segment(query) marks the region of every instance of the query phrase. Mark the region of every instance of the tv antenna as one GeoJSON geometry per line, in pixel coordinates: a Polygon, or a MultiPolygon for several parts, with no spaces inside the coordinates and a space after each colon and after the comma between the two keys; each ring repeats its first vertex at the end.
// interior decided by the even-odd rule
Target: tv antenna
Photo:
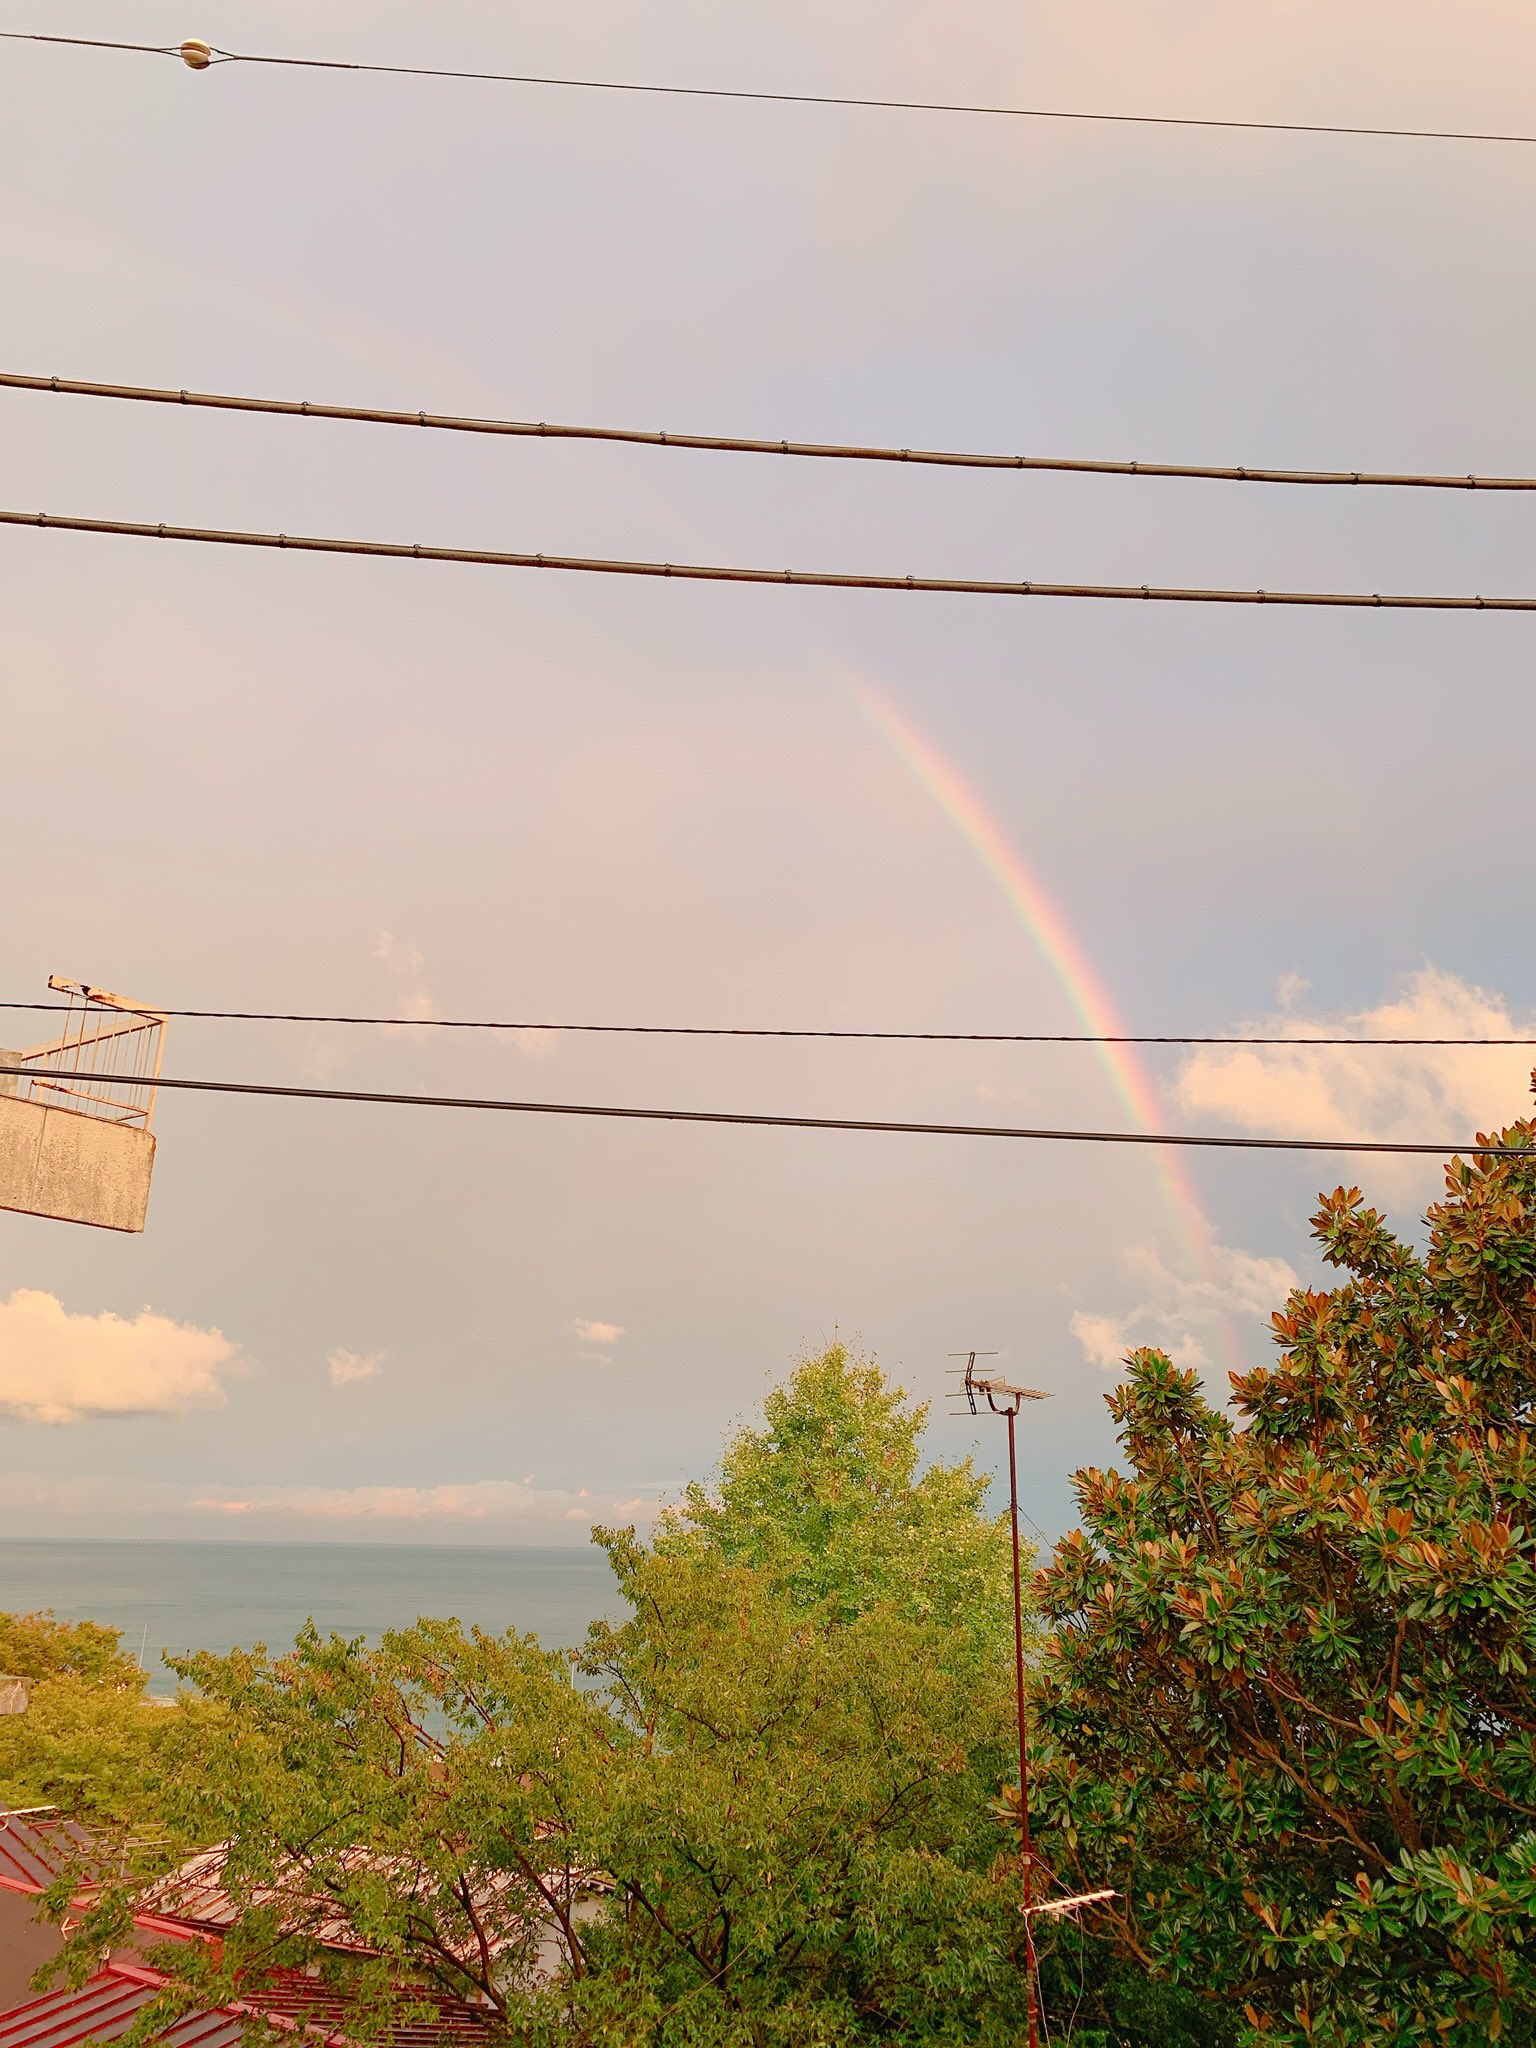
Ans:
{"type": "Polygon", "coordinates": [[[1027,2048],[1039,2048],[1039,1982],[1034,1930],[1036,1918],[1065,1918],[1090,1905],[1106,1902],[1116,1896],[1112,1890],[1099,1890],[1036,1902],[1035,1867],[1030,1818],[1028,1726],[1023,1637],[1020,1520],[1016,1450],[1016,1422],[1023,1404],[1051,1398],[1049,1392],[1015,1383],[977,1361],[998,1358],[998,1352],[974,1349],[949,1355],[966,1363],[947,1369],[961,1384],[950,1389],[950,1401],[966,1405],[951,1412],[976,1415],[986,1412],[1004,1417],[1007,1425],[1014,1623],[1016,1699],[1019,1767],[1019,1824],[1027,1978],[1027,2048]]]}

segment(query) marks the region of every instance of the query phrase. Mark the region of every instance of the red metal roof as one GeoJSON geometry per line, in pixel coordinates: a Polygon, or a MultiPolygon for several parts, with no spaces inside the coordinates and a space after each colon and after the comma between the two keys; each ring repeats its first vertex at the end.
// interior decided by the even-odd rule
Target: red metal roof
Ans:
{"type": "MultiPolygon", "coordinates": [[[[120,1963],[108,1965],[77,1990],[58,1990],[0,2015],[0,2048],[81,2048],[84,2043],[110,2043],[120,2038],[156,1995],[163,1980],[147,1969],[120,1963]]],[[[253,1987],[250,1995],[221,2008],[184,2014],[156,2038],[166,2048],[240,2048],[247,2019],[254,2017],[333,2045],[344,2042],[345,2005],[335,1992],[300,1972],[276,1972],[253,1987]]],[[[446,2042],[462,2044],[485,2037],[489,2014],[467,2004],[439,1998],[435,2018],[393,2029],[384,2037],[390,2048],[439,2048],[446,2042]]]]}
{"type": "Polygon", "coordinates": [[[0,1888],[37,1895],[53,1883],[73,1864],[78,1868],[80,1858],[92,1848],[93,1838],[86,1828],[61,1816],[57,1809],[48,1807],[0,1812],[0,1888]]]}
{"type": "MultiPolygon", "coordinates": [[[[160,1921],[175,1922],[191,1930],[219,1934],[234,1925],[245,1907],[277,1908],[288,1931],[303,1933],[326,1948],[371,1954],[347,1917],[300,1862],[281,1863],[276,1884],[253,1887],[239,1905],[224,1887],[227,1844],[198,1853],[147,1892],[140,1901],[144,1911],[160,1921]]],[[[495,1950],[524,1937],[530,1920],[539,1918],[536,1903],[522,1879],[511,1871],[488,1871],[475,1878],[472,1896],[475,1912],[489,1923],[488,1937],[495,1950]]],[[[345,1874],[387,1874],[403,1894],[429,1896],[438,1889],[431,1872],[421,1864],[355,1846],[339,1853],[333,1861],[345,1874]]],[[[475,1953],[479,1939],[466,1931],[459,1945],[466,1956],[475,1953]]]]}
{"type": "MultiPolygon", "coordinates": [[[[300,1971],[274,1971],[246,1998],[239,2000],[235,2009],[260,2016],[274,2023],[322,2033],[330,2040],[344,2041],[345,2004],[335,1991],[300,1971]]],[[[433,2018],[391,2028],[386,2036],[391,2048],[430,2048],[445,2041],[463,2042],[483,2039],[491,2016],[487,2010],[456,2000],[430,1995],[436,2010],[433,2018]]]]}
{"type": "MultiPolygon", "coordinates": [[[[77,1990],[56,1990],[0,2016],[0,2048],[74,2048],[86,2042],[108,2043],[119,2039],[157,1992],[155,1984],[108,1967],[77,1990]]],[[[159,2038],[170,2048],[240,2048],[244,2032],[241,2014],[234,2011],[203,2012],[183,2016],[159,2038]]]]}

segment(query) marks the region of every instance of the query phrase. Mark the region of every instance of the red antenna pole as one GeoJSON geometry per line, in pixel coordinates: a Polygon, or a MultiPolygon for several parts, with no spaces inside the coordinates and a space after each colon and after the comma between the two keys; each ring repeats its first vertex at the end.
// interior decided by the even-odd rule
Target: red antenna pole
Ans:
{"type": "Polygon", "coordinates": [[[1012,1554],[1017,1724],[1020,1780],[1020,1844],[1023,1890],[1027,1980],[1027,2048],[1038,2048],[1038,1970],[1033,1927],[1034,1915],[1033,1861],[1029,1798],[1027,1714],[1024,1663],[1019,1508],[1016,1457],[1016,1419],[1019,1405],[1016,1401],[1006,1409],[1010,1489],[1010,1525],[1012,1554]]]}
{"type": "Polygon", "coordinates": [[[1019,1764],[1020,1848],[1027,1973],[1027,2048],[1038,2048],[1039,2032],[1038,1966],[1034,1932],[1036,1910],[1029,1796],[1028,1728],[1022,1605],[1022,1576],[1016,1446],[1016,1420],[1023,1401],[1049,1398],[1045,1391],[1011,1383],[990,1372],[977,1373],[976,1359],[996,1355],[974,1351],[953,1355],[966,1357],[961,1390],[972,1414],[980,1413],[979,1400],[984,1399],[989,1410],[1006,1418],[1008,1438],[1010,1524],[1012,1560],[1017,1729],[1019,1764]]]}

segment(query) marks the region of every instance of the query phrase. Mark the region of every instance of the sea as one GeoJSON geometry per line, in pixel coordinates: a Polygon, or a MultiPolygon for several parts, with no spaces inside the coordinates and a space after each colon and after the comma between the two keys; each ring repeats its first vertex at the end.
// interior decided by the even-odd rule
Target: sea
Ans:
{"type": "Polygon", "coordinates": [[[126,1651],[142,1658],[152,1693],[170,1695],[178,1685],[163,1656],[200,1648],[219,1652],[263,1642],[273,1652],[288,1646],[308,1618],[324,1631],[376,1642],[385,1630],[425,1617],[450,1618],[493,1632],[535,1633],[548,1648],[576,1647],[593,1619],[620,1619],[625,1608],[603,1554],[594,1548],[309,1544],[305,1543],[0,1539],[0,1611],[51,1610],[60,1620],[96,1620],[120,1631],[126,1651]]]}

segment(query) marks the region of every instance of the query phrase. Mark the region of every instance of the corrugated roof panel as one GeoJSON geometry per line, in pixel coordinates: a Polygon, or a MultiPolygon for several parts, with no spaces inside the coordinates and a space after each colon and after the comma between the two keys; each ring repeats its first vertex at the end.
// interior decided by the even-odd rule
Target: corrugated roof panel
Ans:
{"type": "MultiPolygon", "coordinates": [[[[243,2009],[342,2038],[346,2017],[346,2003],[334,1989],[300,1971],[274,1971],[240,2003],[243,2009]]],[[[429,2048],[429,2044],[456,2041],[461,2043],[483,2037],[491,2016],[487,2010],[453,1998],[405,1986],[412,1998],[429,1998],[436,2008],[434,2018],[395,2027],[386,2037],[392,2048],[429,2048]]]]}
{"type": "Polygon", "coordinates": [[[187,2014],[158,2038],[170,2048],[238,2048],[243,2039],[245,2030],[243,2017],[238,2011],[221,2009],[187,2014]]]}
{"type": "MultiPolygon", "coordinates": [[[[0,2016],[0,2048],[76,2048],[87,2042],[109,2043],[121,2037],[156,1994],[158,1985],[124,1977],[109,1967],[79,1988],[50,1993],[0,2016]]],[[[244,2029],[241,2015],[234,2010],[190,2012],[172,2023],[159,2038],[170,2048],[239,2048],[244,2029]]]]}
{"type": "MultiPolygon", "coordinates": [[[[142,1904],[154,1915],[208,1931],[222,1931],[235,1923],[241,1911],[223,1885],[228,1845],[221,1845],[194,1855],[146,1894],[142,1904]]],[[[302,1931],[323,1946],[344,1952],[373,1953],[301,1864],[296,1863],[283,1867],[277,1884],[252,1887],[246,1902],[249,1907],[279,1908],[288,1931],[302,1931]]],[[[359,1847],[341,1850],[333,1859],[344,1873],[388,1873],[402,1886],[419,1887],[432,1881],[426,1866],[359,1847]]],[[[477,1914],[524,1897],[529,1907],[528,1919],[539,1918],[536,1901],[516,1873],[502,1870],[479,1873],[472,1895],[477,1914]]],[[[526,1923],[518,1918],[505,1936],[491,1938],[497,1948],[523,1935],[526,1923]]],[[[473,1955],[477,1941],[466,1933],[461,1953],[473,1955]]]]}
{"type": "Polygon", "coordinates": [[[125,2032],[145,2003],[154,1995],[153,1988],[124,1980],[111,1971],[103,1971],[79,1988],[53,1992],[0,2015],[0,2048],[73,2048],[73,2044],[91,2041],[113,2041],[125,2032]]]}
{"type": "Polygon", "coordinates": [[[94,1846],[89,1831],[50,1808],[0,1812],[0,1884],[9,1889],[37,1893],[45,1889],[94,1846]]]}
{"type": "MultiPolygon", "coordinates": [[[[110,2043],[120,2038],[160,1989],[151,1972],[111,1964],[78,1988],[51,1992],[0,2015],[0,2048],[83,2048],[86,2043],[110,2043]]],[[[346,2008],[338,1993],[300,1972],[281,1971],[254,1984],[249,1995],[232,2006],[183,2014],[158,2037],[164,2048],[241,2048],[247,2018],[267,2018],[309,2034],[311,2041],[342,2042],[346,2008]]],[[[441,1999],[434,2019],[395,2029],[386,2038],[390,2048],[462,2048],[483,2038],[489,2016],[463,2002],[441,1999]]]]}

